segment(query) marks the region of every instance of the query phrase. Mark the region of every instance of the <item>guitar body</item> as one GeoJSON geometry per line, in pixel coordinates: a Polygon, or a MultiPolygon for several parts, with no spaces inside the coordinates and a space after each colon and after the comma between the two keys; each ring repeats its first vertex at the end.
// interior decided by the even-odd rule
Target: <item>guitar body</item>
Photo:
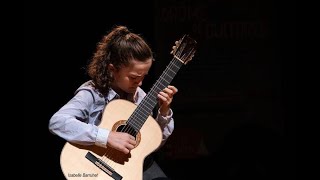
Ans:
{"type": "Polygon", "coordinates": [[[157,94],[162,90],[168,86],[182,65],[190,61],[194,55],[197,42],[186,34],[179,41],[173,53],[173,58],[160,77],[147,94],[138,106],[128,101],[119,99],[111,101],[105,108],[99,127],[115,131],[127,132],[135,137],[137,144],[128,155],[109,147],[104,148],[93,145],[89,146],[85,146],[68,143],[66,143],[62,150],[60,160],[62,172],[67,179],[92,179],[143,180],[143,163],[145,158],[159,147],[162,141],[162,132],[159,125],[150,115],[157,102],[157,94]]]}
{"type": "MultiPolygon", "coordinates": [[[[137,146],[127,155],[110,147],[104,148],[93,145],[91,146],[85,146],[68,143],[65,144],[62,150],[60,158],[61,168],[65,177],[68,179],[115,179],[99,168],[92,162],[86,158],[87,153],[90,152],[96,157],[100,159],[114,170],[118,174],[122,177],[123,180],[132,179],[137,180],[142,179],[143,171],[143,164],[145,157],[154,151],[160,146],[162,139],[162,132],[157,122],[150,115],[136,136],[137,146]]],[[[115,131],[119,130],[119,127],[124,126],[132,113],[133,113],[137,106],[129,101],[118,99],[110,102],[106,107],[103,113],[103,116],[99,127],[115,131]]]]}

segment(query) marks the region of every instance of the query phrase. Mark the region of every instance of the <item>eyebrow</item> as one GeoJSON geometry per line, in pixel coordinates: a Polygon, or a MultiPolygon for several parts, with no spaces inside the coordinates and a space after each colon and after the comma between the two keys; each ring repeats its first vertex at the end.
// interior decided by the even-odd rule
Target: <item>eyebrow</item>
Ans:
{"type": "Polygon", "coordinates": [[[129,74],[132,76],[142,77],[143,76],[148,75],[148,73],[147,73],[143,75],[135,74],[129,74]]]}

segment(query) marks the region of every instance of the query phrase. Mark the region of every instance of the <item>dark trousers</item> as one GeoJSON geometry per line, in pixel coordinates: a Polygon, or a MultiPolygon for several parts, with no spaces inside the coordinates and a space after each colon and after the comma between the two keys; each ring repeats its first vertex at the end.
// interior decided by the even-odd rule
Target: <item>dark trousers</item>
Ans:
{"type": "Polygon", "coordinates": [[[169,180],[163,171],[159,166],[154,160],[152,155],[145,157],[144,165],[143,180],[169,180]]]}

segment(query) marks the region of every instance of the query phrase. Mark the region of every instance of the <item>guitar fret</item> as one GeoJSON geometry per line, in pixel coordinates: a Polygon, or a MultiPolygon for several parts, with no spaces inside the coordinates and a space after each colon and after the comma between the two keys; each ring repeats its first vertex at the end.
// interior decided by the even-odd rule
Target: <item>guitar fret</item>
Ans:
{"type": "Polygon", "coordinates": [[[151,89],[150,91],[143,100],[138,106],[135,111],[129,119],[128,122],[130,122],[130,124],[138,124],[138,127],[135,126],[134,128],[139,128],[135,130],[139,130],[142,126],[148,117],[151,113],[152,110],[156,104],[157,103],[156,98],[157,94],[163,90],[166,86],[168,86],[180,68],[182,64],[180,62],[180,67],[173,63],[170,63],[170,64],[163,73],[158,80],[151,89]],[[175,67],[174,70],[170,68],[175,67]],[[138,119],[137,116],[141,116],[138,119]],[[143,114],[142,115],[142,116],[139,115],[143,114]]]}
{"type": "Polygon", "coordinates": [[[157,97],[158,93],[162,91],[166,87],[170,84],[173,79],[184,63],[191,59],[195,51],[194,45],[197,43],[186,35],[185,35],[180,42],[181,43],[171,61],[163,72],[162,74],[156,82],[152,87],[149,92],[145,97],[140,103],[128,120],[128,123],[138,125],[138,127],[135,127],[137,131],[139,130],[152,112],[153,109],[157,103],[157,97]]]}

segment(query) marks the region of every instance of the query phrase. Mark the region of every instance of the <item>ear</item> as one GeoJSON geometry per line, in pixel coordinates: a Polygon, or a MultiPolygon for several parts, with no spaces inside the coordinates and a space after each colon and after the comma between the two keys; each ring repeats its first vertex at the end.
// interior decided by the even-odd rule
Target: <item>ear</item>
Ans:
{"type": "Polygon", "coordinates": [[[113,64],[109,64],[108,67],[108,71],[110,72],[114,72],[116,69],[113,64]]]}

